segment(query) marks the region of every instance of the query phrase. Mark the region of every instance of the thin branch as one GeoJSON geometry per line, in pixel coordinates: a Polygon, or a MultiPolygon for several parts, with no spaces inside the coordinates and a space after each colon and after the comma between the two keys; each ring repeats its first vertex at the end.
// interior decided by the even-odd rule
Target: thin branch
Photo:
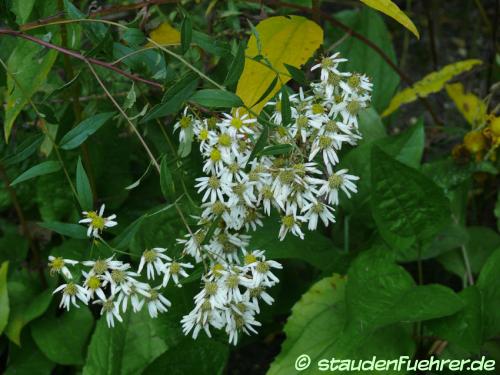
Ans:
{"type": "MultiPolygon", "coordinates": [[[[146,6],[169,4],[177,3],[177,0],[146,0],[138,3],[123,5],[112,6],[92,12],[88,16],[92,18],[95,17],[105,16],[118,13],[127,12],[145,7],[146,6]]],[[[58,14],[42,19],[37,20],[20,26],[20,31],[25,31],[51,23],[54,21],[64,20],[64,12],[59,12],[58,14]]]]}
{"type": "Polygon", "coordinates": [[[64,54],[88,63],[104,67],[135,81],[141,82],[157,88],[163,90],[163,87],[160,83],[146,79],[134,74],[129,73],[109,63],[100,60],[85,56],[73,50],[67,49],[35,37],[15,30],[5,29],[0,29],[0,35],[7,35],[22,38],[33,42],[48,48],[53,49],[64,54]]]}

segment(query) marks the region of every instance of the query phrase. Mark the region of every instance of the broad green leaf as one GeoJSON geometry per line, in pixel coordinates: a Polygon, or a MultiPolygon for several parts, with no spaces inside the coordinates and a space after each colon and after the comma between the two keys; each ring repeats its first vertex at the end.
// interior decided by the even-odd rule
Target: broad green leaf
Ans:
{"type": "MultiPolygon", "coordinates": [[[[149,37],[157,43],[161,45],[175,45],[181,43],[181,35],[179,31],[175,29],[168,23],[164,22],[150,33],[149,37]]],[[[148,46],[153,46],[153,43],[148,43],[148,46]]]]}
{"type": "Polygon", "coordinates": [[[87,238],[86,229],[83,225],[67,223],[57,222],[42,222],[37,224],[44,228],[55,232],[68,237],[78,239],[83,239],[87,238]]]}
{"type": "Polygon", "coordinates": [[[59,162],[55,161],[46,161],[32,167],[23,173],[11,182],[11,187],[21,182],[40,176],[56,172],[60,170],[60,166],[59,162]]]}
{"type": "Polygon", "coordinates": [[[451,315],[462,309],[464,305],[463,301],[450,289],[438,284],[433,284],[417,286],[409,273],[400,266],[394,263],[390,254],[384,249],[375,249],[364,253],[356,259],[349,269],[346,291],[347,314],[349,321],[349,325],[354,331],[365,332],[373,332],[375,329],[396,323],[424,321],[451,315]]]}
{"type": "Polygon", "coordinates": [[[19,25],[26,23],[33,9],[34,3],[35,5],[35,0],[12,0],[11,3],[11,10],[16,16],[16,20],[19,25]]]}
{"type": "Polygon", "coordinates": [[[186,100],[194,93],[198,83],[198,79],[196,74],[190,72],[184,76],[177,82],[167,89],[161,103],[152,108],[140,122],[143,123],[154,119],[172,114],[178,111],[186,100]]]}
{"type": "Polygon", "coordinates": [[[128,45],[133,46],[138,46],[144,43],[146,39],[145,35],[143,33],[140,29],[131,27],[127,28],[123,34],[122,38],[128,45]]]}
{"type": "Polygon", "coordinates": [[[74,308],[67,312],[65,311],[57,318],[54,313],[45,315],[34,322],[31,326],[31,330],[32,336],[40,351],[53,362],[64,365],[83,365],[85,359],[84,355],[86,350],[88,340],[92,330],[94,322],[93,315],[85,305],[80,308],[74,308]]]}
{"type": "Polygon", "coordinates": [[[481,125],[486,121],[487,109],[485,102],[472,93],[466,93],[462,83],[454,83],[445,85],[447,93],[453,101],[460,112],[468,123],[474,128],[481,125]]]}
{"type": "Polygon", "coordinates": [[[389,105],[382,114],[382,117],[388,116],[404,104],[411,103],[419,98],[426,97],[431,94],[438,92],[443,89],[446,83],[456,76],[467,71],[480,64],[482,64],[482,60],[472,59],[468,59],[450,64],[435,72],[429,74],[412,86],[401,91],[393,97],[389,105]]]}
{"type": "Polygon", "coordinates": [[[450,346],[458,346],[460,349],[465,350],[472,354],[479,354],[480,349],[483,341],[482,334],[482,304],[480,291],[476,286],[472,286],[463,290],[459,293],[459,297],[464,301],[465,308],[453,315],[431,321],[426,324],[426,328],[430,330],[437,336],[448,341],[450,346]]]}
{"type": "Polygon", "coordinates": [[[10,312],[8,324],[4,330],[8,338],[17,345],[21,345],[21,332],[25,325],[43,314],[48,308],[52,298],[52,289],[47,289],[41,292],[37,292],[37,286],[32,282],[28,283],[26,282],[14,281],[8,283],[9,299],[11,311],[10,312]]]}
{"type": "Polygon", "coordinates": [[[189,99],[191,101],[205,107],[210,108],[224,108],[239,107],[243,105],[242,100],[235,94],[228,91],[221,90],[217,89],[203,89],[194,93],[189,99]]]}
{"type": "Polygon", "coordinates": [[[147,313],[147,308],[138,313],[132,313],[130,308],[126,313],[122,315],[123,323],[117,323],[113,329],[107,328],[106,319],[99,319],[88,349],[87,359],[83,371],[83,375],[104,374],[114,375],[139,374],[158,357],[166,351],[168,347],[163,336],[169,334],[161,329],[159,319],[151,319],[147,313]]]}
{"type": "Polygon", "coordinates": [[[447,223],[451,217],[449,202],[441,189],[434,184],[431,180],[414,169],[407,166],[392,158],[378,147],[374,147],[372,151],[371,163],[372,195],[371,204],[372,214],[381,235],[387,243],[396,250],[400,251],[416,243],[421,246],[423,242],[434,237],[447,223]]]}
{"type": "Polygon", "coordinates": [[[221,342],[214,338],[207,338],[204,334],[200,334],[200,336],[195,340],[188,336],[182,338],[178,344],[168,350],[147,367],[143,374],[148,375],[164,374],[175,375],[195,374],[198,375],[219,375],[223,374],[229,354],[229,349],[227,344],[221,342]]]}
{"type": "Polygon", "coordinates": [[[3,332],[3,331],[7,324],[9,316],[9,298],[8,294],[7,281],[8,268],[9,262],[3,262],[0,267],[0,336],[3,332]]]}
{"type": "Polygon", "coordinates": [[[358,120],[359,126],[359,130],[363,138],[358,142],[358,145],[362,145],[385,137],[387,136],[386,128],[381,119],[379,115],[373,107],[362,110],[359,114],[358,120]]]}
{"type": "Polygon", "coordinates": [[[246,57],[245,67],[238,83],[236,93],[242,100],[244,104],[258,114],[268,100],[274,96],[281,88],[281,83],[285,84],[291,77],[284,64],[300,68],[314,53],[323,41],[323,31],[317,24],[303,17],[293,15],[288,17],[280,16],[267,18],[259,23],[256,28],[262,48],[259,53],[256,35],[251,36],[245,53],[246,57]],[[269,94],[265,99],[257,103],[257,101],[270,85],[276,76],[276,70],[280,74],[280,83],[269,94]],[[273,69],[253,59],[260,54],[272,65],[273,69]]]}
{"type": "MultiPolygon", "coordinates": [[[[295,364],[299,356],[307,355],[311,358],[310,366],[300,373],[309,374],[319,373],[319,361],[324,358],[347,359],[351,360],[372,358],[373,357],[391,359],[404,355],[413,356],[414,348],[409,327],[404,327],[400,325],[388,327],[377,331],[372,335],[366,335],[354,334],[346,329],[346,322],[349,317],[346,313],[345,299],[346,281],[348,286],[350,281],[339,275],[325,278],[313,285],[310,289],[292,309],[292,313],[285,326],[286,339],[282,345],[280,354],[276,357],[267,375],[286,375],[296,373],[295,364]]],[[[383,372],[388,375],[396,372],[383,372]]]]}
{"type": "Polygon", "coordinates": [[[127,248],[133,239],[135,235],[140,229],[143,221],[145,217],[141,216],[124,229],[120,234],[113,239],[112,244],[114,248],[122,249],[127,248]]]}
{"type": "Polygon", "coordinates": [[[167,159],[163,158],[161,162],[160,169],[160,184],[162,192],[165,198],[170,199],[175,199],[175,185],[173,176],[168,165],[167,159]]]}
{"type": "Polygon", "coordinates": [[[418,38],[420,38],[420,35],[416,27],[409,17],[393,2],[390,0],[359,0],[364,4],[381,12],[394,19],[402,25],[409,30],[418,38]]]}
{"type": "Polygon", "coordinates": [[[99,130],[110,118],[114,116],[115,112],[106,112],[95,115],[84,120],[80,123],[74,128],[64,135],[60,142],[60,146],[62,149],[69,150],[73,149],[81,145],[90,136],[99,130]]]}
{"type": "Polygon", "coordinates": [[[478,280],[477,285],[481,292],[483,315],[483,339],[486,340],[498,336],[500,333],[500,281],[499,277],[500,273],[500,247],[489,257],[482,269],[478,280]]]}
{"type": "Polygon", "coordinates": [[[79,202],[82,210],[88,211],[92,209],[93,205],[93,195],[89,180],[83,166],[80,157],[77,162],[76,175],[76,189],[79,202]]]}
{"type": "Polygon", "coordinates": [[[45,81],[57,56],[57,52],[54,50],[46,51],[44,47],[27,40],[18,40],[15,49],[11,54],[7,62],[7,66],[9,73],[7,79],[7,87],[5,99],[4,135],[7,142],[12,128],[17,117],[21,111],[30,100],[32,96],[40,87],[45,81]]]}
{"type": "Polygon", "coordinates": [[[7,367],[3,375],[51,375],[55,364],[45,357],[38,349],[31,336],[28,334],[23,335],[22,346],[14,345],[10,345],[9,350],[9,358],[7,367]]]}
{"type": "MultiPolygon", "coordinates": [[[[368,76],[373,83],[374,87],[372,94],[372,102],[373,106],[379,113],[387,107],[398,86],[400,81],[400,77],[388,63],[375,51],[357,38],[346,36],[345,32],[337,28],[332,28],[330,32],[333,41],[343,40],[336,49],[341,55],[349,60],[346,66],[340,66],[341,69],[348,69],[349,71],[362,72],[368,76]]],[[[365,37],[384,51],[391,61],[397,65],[396,53],[392,42],[393,38],[386,25],[381,15],[367,7],[364,7],[358,11],[352,10],[343,11],[335,14],[335,18],[342,22],[365,37]]]]}

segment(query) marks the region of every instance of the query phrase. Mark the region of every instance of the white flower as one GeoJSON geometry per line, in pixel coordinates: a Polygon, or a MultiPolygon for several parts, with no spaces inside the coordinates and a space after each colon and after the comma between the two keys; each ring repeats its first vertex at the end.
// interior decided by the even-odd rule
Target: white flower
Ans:
{"type": "Polygon", "coordinates": [[[144,304],[144,297],[149,298],[150,296],[149,290],[152,288],[146,283],[136,281],[130,285],[129,293],[127,293],[122,289],[118,294],[117,300],[121,306],[123,312],[126,312],[128,304],[128,300],[129,298],[132,305],[133,312],[139,312],[142,308],[144,304]]]}
{"type": "Polygon", "coordinates": [[[77,308],[79,307],[76,301],[78,299],[85,304],[88,304],[88,298],[86,290],[81,286],[70,281],[69,283],[61,285],[54,290],[53,294],[54,294],[62,290],[63,294],[59,307],[62,307],[69,311],[71,303],[77,308]]]}
{"type": "Polygon", "coordinates": [[[230,134],[235,135],[238,133],[246,134],[250,134],[254,133],[252,124],[256,123],[256,119],[249,118],[249,115],[246,113],[240,116],[239,112],[241,110],[238,108],[235,113],[234,116],[230,114],[224,113],[223,115],[225,118],[222,123],[228,130],[230,134]]]}
{"type": "Polygon", "coordinates": [[[281,225],[279,233],[279,238],[282,242],[286,235],[289,231],[296,236],[300,237],[302,240],[304,237],[304,235],[300,228],[300,223],[304,220],[302,216],[298,216],[289,211],[286,215],[281,218],[281,225]]]}
{"type": "Polygon", "coordinates": [[[195,121],[191,114],[187,113],[189,107],[185,107],[183,114],[181,118],[174,126],[174,131],[180,129],[179,138],[180,142],[191,141],[193,136],[193,129],[195,121]]]}
{"type": "Polygon", "coordinates": [[[114,269],[110,271],[112,272],[106,271],[103,277],[104,285],[110,284],[111,290],[111,294],[114,295],[122,291],[127,294],[130,294],[131,288],[137,281],[135,278],[139,276],[139,274],[134,272],[123,269],[114,269]]]}
{"type": "Polygon", "coordinates": [[[92,237],[99,238],[102,231],[106,228],[110,228],[116,226],[118,222],[114,221],[116,215],[114,214],[107,217],[103,217],[105,206],[103,203],[100,208],[98,213],[95,211],[84,211],[82,212],[85,218],[80,220],[79,223],[89,225],[87,232],[87,237],[92,237]]]}
{"type": "Polygon", "coordinates": [[[78,261],[67,259],[65,259],[61,257],[55,257],[51,255],[48,257],[49,261],[50,275],[62,273],[65,278],[68,279],[72,279],[72,275],[67,266],[65,265],[70,265],[72,266],[78,264],[78,261]]]}
{"type": "Polygon", "coordinates": [[[348,174],[347,175],[348,169],[343,169],[336,172],[329,176],[327,180],[317,180],[322,184],[318,192],[319,196],[326,195],[328,203],[338,205],[339,201],[338,192],[341,188],[350,199],[351,195],[350,192],[357,193],[357,186],[351,181],[356,181],[360,177],[348,174]]]}
{"type": "Polygon", "coordinates": [[[181,276],[185,278],[189,276],[185,270],[185,268],[193,268],[194,266],[190,263],[182,263],[175,261],[165,263],[164,274],[162,285],[164,287],[166,287],[171,277],[176,286],[182,286],[179,282],[179,277],[181,276]]]}
{"type": "Polygon", "coordinates": [[[163,313],[168,311],[168,307],[171,307],[171,302],[166,298],[158,291],[161,286],[157,287],[149,290],[150,297],[147,298],[147,306],[149,314],[152,318],[156,318],[158,315],[158,313],[163,313]]]}
{"type": "Polygon", "coordinates": [[[305,212],[304,218],[308,223],[308,230],[316,230],[318,223],[318,219],[322,220],[325,226],[328,226],[329,222],[335,222],[335,217],[333,213],[334,209],[327,205],[317,201],[308,204],[303,207],[302,211],[305,212]]]}
{"type": "Polygon", "coordinates": [[[335,53],[334,55],[327,57],[323,57],[320,63],[316,64],[311,68],[311,72],[321,67],[321,80],[326,81],[330,73],[333,73],[337,75],[345,75],[346,73],[340,72],[337,68],[340,63],[348,60],[344,58],[338,58],[339,53],[335,53]]]}
{"type": "Polygon", "coordinates": [[[252,281],[249,286],[253,288],[264,286],[270,287],[274,285],[280,281],[272,272],[272,268],[279,269],[283,269],[282,265],[278,262],[271,260],[266,260],[265,256],[262,255],[256,262],[251,263],[245,266],[245,269],[250,269],[252,273],[252,281]]]}
{"type": "Polygon", "coordinates": [[[115,318],[120,322],[124,322],[120,315],[119,310],[119,303],[113,300],[113,296],[109,298],[105,298],[94,301],[94,303],[101,304],[102,306],[100,314],[102,315],[105,314],[108,327],[114,327],[114,320],[115,318]]]}
{"type": "Polygon", "coordinates": [[[274,303],[274,299],[265,291],[266,287],[262,286],[258,286],[254,288],[247,289],[245,298],[249,300],[253,304],[254,308],[257,313],[261,313],[260,312],[259,302],[258,304],[259,299],[262,299],[266,304],[271,305],[274,303]]]}
{"type": "Polygon", "coordinates": [[[111,270],[124,270],[130,267],[129,265],[117,260],[114,260],[114,255],[106,259],[99,259],[95,260],[83,261],[82,264],[92,268],[92,273],[96,275],[103,275],[106,271],[111,270]]]}
{"type": "Polygon", "coordinates": [[[202,328],[209,338],[211,335],[209,327],[212,326],[217,329],[221,329],[224,325],[222,318],[221,311],[213,307],[209,300],[203,300],[187,315],[184,316],[181,321],[184,335],[188,335],[191,330],[193,331],[192,338],[196,339],[202,328]]]}
{"type": "Polygon", "coordinates": [[[252,327],[257,326],[261,326],[261,323],[255,320],[254,315],[255,313],[253,305],[249,303],[239,302],[240,303],[232,304],[230,308],[226,310],[226,332],[229,336],[229,343],[236,345],[238,341],[238,334],[241,330],[250,336],[250,332],[257,333],[257,331],[252,327]]]}
{"type": "Polygon", "coordinates": [[[211,175],[213,176],[200,177],[195,180],[199,182],[194,186],[198,189],[198,193],[205,191],[201,201],[206,202],[208,200],[212,203],[218,199],[222,201],[224,200],[224,194],[228,195],[231,194],[231,190],[230,181],[227,180],[227,178],[220,178],[215,175],[211,175]]]}
{"type": "Polygon", "coordinates": [[[144,266],[146,265],[147,275],[147,279],[155,279],[155,271],[160,276],[164,271],[165,266],[164,261],[171,261],[171,258],[163,253],[168,249],[162,248],[152,248],[154,249],[147,250],[143,252],[137,272],[141,273],[144,266]]]}
{"type": "Polygon", "coordinates": [[[106,299],[104,292],[102,288],[103,284],[101,276],[97,275],[92,271],[88,273],[84,271],[81,271],[85,279],[84,283],[84,287],[87,295],[89,299],[94,298],[95,293],[101,299],[106,299]]]}

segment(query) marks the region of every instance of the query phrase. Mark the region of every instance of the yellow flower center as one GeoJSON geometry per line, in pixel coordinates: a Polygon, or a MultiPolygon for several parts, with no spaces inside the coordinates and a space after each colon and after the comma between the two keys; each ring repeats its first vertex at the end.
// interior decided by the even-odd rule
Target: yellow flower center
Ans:
{"type": "Polygon", "coordinates": [[[221,152],[217,149],[215,148],[211,151],[210,155],[210,159],[215,162],[217,162],[221,160],[221,152]]]}
{"type": "Polygon", "coordinates": [[[143,254],[144,258],[147,263],[151,263],[155,261],[157,257],[157,255],[155,251],[153,250],[146,250],[143,254]]]}
{"type": "Polygon", "coordinates": [[[246,265],[254,263],[258,259],[252,254],[246,254],[244,258],[244,262],[246,265]]]}
{"type": "Polygon", "coordinates": [[[295,223],[295,219],[294,219],[293,215],[287,215],[282,218],[282,224],[287,228],[291,228],[293,227],[295,223]]]}
{"type": "Polygon", "coordinates": [[[105,219],[97,214],[95,211],[90,211],[92,212],[88,212],[87,217],[91,219],[91,221],[90,225],[95,228],[101,230],[103,230],[105,226],[105,219]]]}
{"type": "Polygon", "coordinates": [[[89,288],[89,289],[94,290],[98,289],[101,285],[101,281],[95,276],[91,276],[87,281],[87,283],[86,283],[89,288]]]}
{"type": "Polygon", "coordinates": [[[324,108],[320,103],[316,103],[312,105],[312,110],[313,114],[323,114],[324,112],[324,108]]]}
{"type": "Polygon", "coordinates": [[[231,146],[232,141],[231,137],[227,134],[221,134],[218,139],[219,146],[220,145],[224,147],[228,147],[231,146]]]}
{"type": "Polygon", "coordinates": [[[62,257],[58,257],[54,259],[49,263],[49,267],[51,268],[51,272],[57,272],[61,270],[64,266],[64,260],[62,257]]]}
{"type": "Polygon", "coordinates": [[[189,127],[190,126],[192,121],[190,117],[184,116],[180,119],[179,123],[181,128],[185,129],[189,127]]]}
{"type": "Polygon", "coordinates": [[[208,138],[209,133],[208,129],[202,129],[199,134],[198,139],[201,141],[206,141],[208,138]]]}
{"type": "Polygon", "coordinates": [[[243,125],[243,121],[239,118],[235,118],[237,117],[233,118],[232,118],[230,123],[232,124],[230,125],[237,129],[241,129],[243,125]]]}

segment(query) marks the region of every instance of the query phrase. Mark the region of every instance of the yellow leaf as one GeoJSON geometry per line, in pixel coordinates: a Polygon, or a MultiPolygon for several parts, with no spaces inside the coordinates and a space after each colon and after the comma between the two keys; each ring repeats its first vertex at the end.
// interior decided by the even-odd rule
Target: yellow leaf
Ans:
{"type": "Polygon", "coordinates": [[[482,63],[482,60],[472,59],[449,64],[437,72],[433,72],[427,75],[421,80],[416,83],[411,87],[404,89],[393,97],[387,109],[382,113],[382,117],[388,116],[396,110],[402,105],[415,101],[419,97],[426,97],[430,94],[440,91],[449,80],[458,75],[473,68],[475,66],[482,63]]]}
{"type": "Polygon", "coordinates": [[[394,19],[399,23],[409,30],[418,38],[420,38],[419,33],[415,25],[407,15],[393,2],[389,0],[359,0],[364,4],[381,12],[394,19]]]}
{"type": "Polygon", "coordinates": [[[282,84],[286,83],[291,78],[284,64],[290,65],[299,68],[311,57],[323,41],[323,30],[315,23],[303,17],[297,16],[284,17],[278,16],[269,18],[259,23],[256,27],[261,47],[261,54],[271,64],[275,71],[266,65],[264,61],[259,62],[250,59],[259,55],[257,39],[253,34],[248,43],[245,54],[246,54],[245,66],[238,83],[236,93],[243,101],[246,106],[258,114],[266,102],[280,90],[282,84]],[[256,103],[267,90],[276,76],[276,70],[279,74],[279,82],[268,96],[258,103],[256,103]]]}
{"type": "Polygon", "coordinates": [[[486,119],[487,111],[486,104],[482,100],[472,93],[465,93],[463,85],[459,82],[454,84],[447,84],[445,88],[448,94],[455,104],[460,112],[469,124],[475,127],[482,124],[486,119]]]}
{"type": "MultiPolygon", "coordinates": [[[[150,32],[150,38],[160,45],[165,45],[180,44],[180,32],[178,31],[169,24],[165,22],[155,29],[150,32]]],[[[153,43],[148,43],[147,46],[153,46],[153,43]]]]}

